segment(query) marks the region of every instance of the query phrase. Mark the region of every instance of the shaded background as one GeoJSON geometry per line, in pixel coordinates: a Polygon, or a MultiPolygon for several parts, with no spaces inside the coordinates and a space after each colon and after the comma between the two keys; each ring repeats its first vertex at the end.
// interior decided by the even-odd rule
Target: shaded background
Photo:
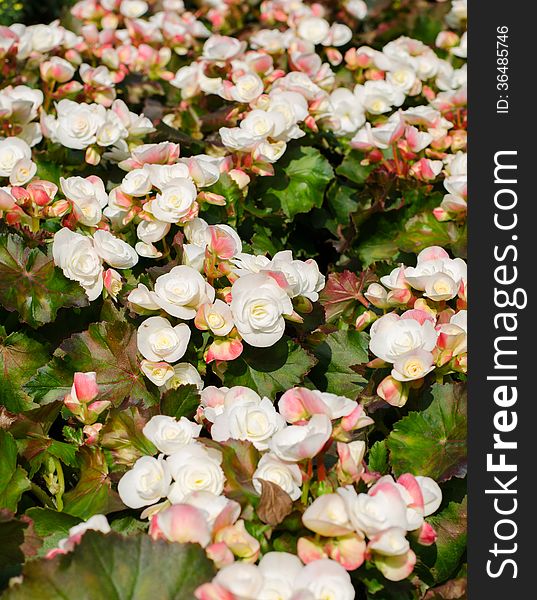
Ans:
{"type": "Polygon", "coordinates": [[[74,3],[70,0],[0,0],[0,25],[10,25],[17,22],[21,22],[27,24],[44,23],[48,23],[59,17],[64,7],[74,3]]]}

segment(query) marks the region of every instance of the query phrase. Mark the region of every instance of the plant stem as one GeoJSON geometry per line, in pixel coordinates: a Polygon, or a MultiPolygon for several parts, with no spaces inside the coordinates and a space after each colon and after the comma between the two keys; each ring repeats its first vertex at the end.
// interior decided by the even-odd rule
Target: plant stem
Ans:
{"type": "Polygon", "coordinates": [[[54,505],[52,501],[45,491],[41,489],[38,485],[32,482],[30,490],[36,498],[38,498],[45,507],[54,508],[54,505]]]}

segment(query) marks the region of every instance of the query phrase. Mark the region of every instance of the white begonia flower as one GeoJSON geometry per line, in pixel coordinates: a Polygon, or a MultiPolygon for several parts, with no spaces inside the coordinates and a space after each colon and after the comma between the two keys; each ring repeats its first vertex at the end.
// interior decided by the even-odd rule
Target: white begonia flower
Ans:
{"type": "Polygon", "coordinates": [[[223,412],[216,417],[211,429],[211,436],[216,441],[224,441],[228,439],[249,440],[259,450],[266,450],[272,436],[278,431],[285,427],[285,420],[276,410],[272,402],[267,397],[259,401],[253,401],[249,400],[226,405],[223,412]]]}
{"type": "Polygon", "coordinates": [[[257,492],[261,494],[262,487],[260,479],[274,483],[284,490],[292,500],[297,500],[301,494],[302,476],[299,468],[296,464],[282,461],[276,456],[271,453],[267,453],[262,456],[252,477],[253,484],[257,492]]]}
{"type": "Polygon", "coordinates": [[[245,253],[238,253],[231,261],[235,267],[233,268],[233,272],[240,277],[246,275],[260,272],[264,269],[267,268],[271,261],[266,257],[262,255],[253,255],[245,253]]]}
{"type": "Polygon", "coordinates": [[[74,232],[67,228],[63,228],[54,235],[52,249],[54,262],[63,272],[67,278],[78,282],[85,290],[89,300],[94,300],[101,294],[103,287],[102,267],[101,260],[94,248],[92,239],[74,232]]]}
{"type": "Polygon", "coordinates": [[[223,337],[228,335],[234,327],[233,319],[230,306],[221,300],[217,298],[212,305],[210,303],[202,305],[201,310],[202,315],[198,314],[196,318],[196,325],[198,322],[198,317],[202,319],[204,325],[206,325],[213,334],[223,337]]]}
{"type": "Polygon", "coordinates": [[[390,111],[394,106],[398,107],[402,105],[405,99],[405,93],[399,88],[384,80],[366,81],[363,85],[359,84],[355,87],[354,92],[355,96],[367,112],[374,115],[379,115],[390,111]]]}
{"type": "Polygon", "coordinates": [[[268,600],[291,599],[295,588],[295,582],[303,567],[301,560],[295,555],[290,553],[273,551],[264,554],[258,565],[258,569],[263,576],[263,588],[258,596],[259,600],[268,600]]]}
{"type": "Polygon", "coordinates": [[[178,420],[173,417],[164,415],[155,415],[146,424],[143,429],[143,433],[156,447],[161,452],[168,455],[172,454],[190,443],[199,436],[202,426],[190,421],[183,416],[178,420]]]}
{"type": "Polygon", "coordinates": [[[146,310],[157,310],[160,308],[155,299],[155,293],[151,291],[143,284],[139,282],[138,286],[129,293],[128,300],[135,308],[139,307],[146,310]]]}
{"type": "Polygon", "coordinates": [[[195,367],[188,363],[177,363],[173,368],[173,376],[164,384],[164,389],[174,389],[183,385],[194,385],[200,393],[204,386],[203,380],[195,367]]]}
{"type": "Polygon", "coordinates": [[[319,297],[318,292],[324,288],[325,282],[324,276],[320,273],[317,263],[311,259],[304,261],[293,259],[292,251],[282,251],[275,254],[273,258],[265,268],[270,271],[279,271],[283,273],[290,287],[290,297],[303,296],[313,301],[317,301],[319,297]]]}
{"type": "Polygon", "coordinates": [[[29,182],[35,175],[37,171],[37,165],[30,159],[24,158],[17,161],[14,166],[9,177],[9,183],[13,186],[22,186],[29,182]]]}
{"type": "Polygon", "coordinates": [[[186,223],[183,230],[186,238],[191,244],[204,248],[206,247],[208,239],[208,231],[209,225],[204,219],[197,217],[186,223]]]}
{"type": "Polygon", "coordinates": [[[160,387],[164,385],[174,374],[174,370],[172,366],[165,362],[155,362],[144,360],[143,359],[140,364],[140,369],[151,382],[160,387]]]}
{"type": "Polygon", "coordinates": [[[135,244],[135,249],[138,255],[147,258],[158,258],[162,256],[162,254],[153,244],[140,241],[135,244]]]}
{"type": "Polygon", "coordinates": [[[168,457],[166,461],[174,481],[168,493],[168,499],[173,503],[181,503],[190,493],[198,491],[208,491],[218,496],[222,493],[225,481],[224,473],[220,465],[222,458],[220,453],[216,451],[211,451],[201,444],[193,443],[182,448],[168,457]]]}
{"type": "Polygon", "coordinates": [[[391,373],[392,377],[397,380],[403,382],[421,379],[435,368],[433,353],[419,349],[415,349],[397,358],[393,364],[394,367],[391,373]]]}
{"type": "Polygon", "coordinates": [[[237,102],[244,103],[248,103],[252,102],[256,99],[263,93],[264,87],[263,82],[257,74],[253,73],[245,73],[235,80],[233,88],[231,88],[230,93],[231,98],[237,102]]]}
{"type": "Polygon", "coordinates": [[[368,8],[366,2],[363,0],[346,0],[344,4],[345,8],[349,13],[356,18],[362,20],[367,16],[368,8]]]}
{"type": "Polygon", "coordinates": [[[143,0],[122,0],[120,7],[120,13],[124,16],[131,19],[136,19],[140,17],[146,13],[149,7],[148,3],[143,0]]]}
{"type": "Polygon", "coordinates": [[[244,43],[235,38],[221,35],[212,35],[205,43],[203,47],[203,52],[202,57],[208,60],[221,61],[230,60],[238,54],[244,49],[244,43]]]}
{"type": "Polygon", "coordinates": [[[126,194],[131,196],[140,197],[147,195],[152,190],[152,183],[147,169],[139,168],[141,169],[134,169],[126,174],[120,186],[121,190],[126,194]]]}
{"type": "Polygon", "coordinates": [[[132,469],[126,472],[119,482],[118,487],[119,494],[124,504],[130,508],[137,509],[154,504],[167,495],[170,489],[171,477],[167,463],[162,457],[156,458],[148,456],[143,456],[137,460],[132,469]]]}
{"type": "Polygon", "coordinates": [[[330,418],[323,414],[321,415],[317,414],[312,416],[310,420],[303,425],[298,425],[288,426],[275,433],[272,437],[269,443],[270,450],[279,458],[284,461],[293,462],[297,462],[307,458],[311,458],[318,454],[330,437],[332,433],[332,426],[330,418]]]}
{"type": "Polygon", "coordinates": [[[225,495],[217,495],[208,491],[195,491],[190,493],[183,499],[183,503],[196,507],[204,512],[210,529],[212,530],[215,523],[220,514],[225,510],[231,511],[229,521],[234,522],[239,518],[241,511],[241,506],[236,501],[228,499],[225,495]]]}
{"type": "Polygon", "coordinates": [[[56,106],[57,117],[52,126],[51,136],[53,140],[68,148],[82,150],[96,142],[96,135],[99,128],[106,120],[106,110],[103,105],[95,104],[78,103],[67,99],[63,99],[58,102],[56,106]]]}
{"type": "Polygon", "coordinates": [[[365,123],[365,115],[363,106],[357,101],[356,97],[351,90],[344,88],[338,88],[331,93],[329,99],[329,105],[330,126],[337,135],[346,135],[354,133],[365,123]]]}
{"type": "Polygon", "coordinates": [[[312,592],[312,599],[335,600],[354,600],[355,596],[355,590],[349,574],[344,567],[334,560],[326,559],[320,559],[312,562],[306,565],[299,574],[295,580],[295,590],[301,590],[312,592]]]}
{"type": "Polygon", "coordinates": [[[234,282],[231,293],[232,297],[231,308],[234,321],[238,331],[246,342],[255,347],[269,347],[276,343],[283,335],[285,328],[285,322],[282,315],[291,315],[293,311],[291,300],[285,291],[269,276],[260,273],[243,276],[234,282]]]}
{"type": "Polygon", "coordinates": [[[169,321],[162,317],[157,316],[150,317],[143,322],[138,329],[137,336],[137,343],[138,349],[143,356],[148,360],[156,362],[164,361],[172,363],[180,359],[185,353],[190,339],[191,333],[190,328],[184,323],[172,327],[169,321]]]}
{"type": "Polygon", "coordinates": [[[165,188],[169,183],[175,179],[189,179],[189,173],[188,168],[185,164],[180,163],[169,165],[149,164],[144,165],[143,169],[148,175],[153,186],[161,190],[165,188]]]}
{"type": "Polygon", "coordinates": [[[297,30],[297,34],[303,39],[314,44],[320,44],[327,38],[330,28],[329,22],[320,17],[309,16],[300,20],[297,30]]]}
{"type": "Polygon", "coordinates": [[[103,230],[98,230],[93,234],[94,247],[99,256],[109,265],[114,268],[121,269],[127,269],[132,267],[138,263],[138,256],[134,249],[129,244],[114,236],[110,232],[103,230]]]}
{"type": "Polygon", "coordinates": [[[176,223],[188,215],[197,196],[197,191],[195,186],[192,181],[186,178],[175,178],[168,182],[154,200],[150,201],[150,207],[146,208],[152,213],[154,217],[162,221],[170,223],[176,223]]]}
{"type": "Polygon", "coordinates": [[[84,225],[92,227],[96,226],[102,219],[102,210],[106,205],[108,201],[108,197],[102,180],[96,176],[83,177],[75,176],[76,177],[60,178],[60,185],[65,197],[73,203],[73,211],[78,221],[84,225]]]}
{"type": "Polygon", "coordinates": [[[357,494],[356,490],[351,485],[344,488],[338,488],[337,492],[344,500],[349,519],[356,531],[363,532],[369,539],[393,527],[408,530],[407,507],[398,487],[389,476],[385,476],[366,493],[357,494]]]}
{"type": "Polygon", "coordinates": [[[327,537],[340,536],[346,535],[355,531],[349,520],[344,500],[340,495],[333,493],[328,493],[320,496],[314,500],[312,504],[308,506],[302,517],[303,524],[309,529],[314,532],[327,537]]]}
{"type": "Polygon", "coordinates": [[[406,554],[410,548],[409,542],[406,538],[406,530],[401,528],[393,527],[383,532],[369,541],[368,548],[385,556],[400,556],[406,554]]]}
{"type": "Polygon", "coordinates": [[[422,324],[411,318],[403,318],[394,313],[388,313],[373,323],[370,332],[371,337],[369,346],[372,353],[386,362],[393,363],[401,357],[411,352],[419,350],[430,352],[434,349],[438,335],[433,322],[427,319],[422,324]]]}
{"type": "Polygon", "coordinates": [[[29,145],[23,140],[17,137],[10,137],[0,140],[0,177],[10,177],[13,170],[19,161],[24,160],[31,160],[32,153],[29,145]]]}
{"type": "Polygon", "coordinates": [[[138,237],[142,242],[149,243],[154,243],[159,241],[165,237],[169,231],[171,226],[170,223],[166,223],[155,219],[142,221],[138,224],[136,232],[138,237]]]}
{"type": "Polygon", "coordinates": [[[435,480],[429,477],[419,476],[415,477],[420,487],[424,502],[424,516],[426,517],[437,511],[442,502],[442,492],[435,480]]]}
{"type": "Polygon", "coordinates": [[[214,577],[213,582],[233,594],[233,598],[239,600],[250,600],[259,599],[263,589],[264,582],[264,578],[262,573],[256,565],[243,562],[235,562],[231,564],[223,567],[214,577]]]}
{"type": "Polygon", "coordinates": [[[190,319],[194,318],[199,307],[208,302],[212,302],[215,297],[215,289],[207,283],[201,274],[193,268],[186,265],[180,265],[172,268],[169,273],[159,276],[155,283],[155,300],[161,308],[171,315],[183,319],[190,319]]]}
{"type": "Polygon", "coordinates": [[[183,264],[192,268],[199,272],[203,272],[205,259],[205,249],[201,247],[194,244],[184,244],[182,249],[183,253],[182,260],[183,264]]]}
{"type": "Polygon", "coordinates": [[[188,168],[188,172],[196,185],[199,187],[207,187],[216,183],[220,177],[220,165],[223,159],[202,154],[180,159],[188,168]]]}

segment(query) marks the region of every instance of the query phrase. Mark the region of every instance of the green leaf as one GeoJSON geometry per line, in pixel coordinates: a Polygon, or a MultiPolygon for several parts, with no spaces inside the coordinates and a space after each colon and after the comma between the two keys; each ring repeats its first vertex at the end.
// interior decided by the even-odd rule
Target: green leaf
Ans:
{"type": "Polygon", "coordinates": [[[30,562],[24,567],[22,584],[13,586],[2,598],[6,600],[34,600],[38,598],[49,600],[96,600],[100,598],[110,600],[145,600],[154,596],[161,600],[192,600],[196,588],[214,577],[214,567],[199,545],[170,543],[160,540],[155,542],[146,534],[124,537],[114,533],[106,535],[93,531],[87,531],[73,552],[49,560],[43,559],[30,562]]]}
{"type": "Polygon", "coordinates": [[[345,185],[341,185],[336,182],[330,187],[327,197],[327,203],[332,212],[339,223],[345,226],[349,224],[351,214],[355,212],[359,207],[359,203],[355,197],[356,195],[356,189],[345,185]]]}
{"type": "Polygon", "coordinates": [[[142,415],[137,407],[129,407],[125,409],[112,410],[101,432],[101,445],[103,448],[111,451],[115,464],[132,466],[137,459],[144,455],[153,455],[157,453],[155,446],[147,439],[143,433],[143,428],[149,419],[142,415]]]}
{"type": "Polygon", "coordinates": [[[161,414],[172,416],[179,419],[183,416],[189,418],[193,417],[200,403],[200,395],[197,386],[192,383],[187,385],[181,385],[177,388],[166,391],[163,395],[161,400],[160,409],[161,414]]]}
{"type": "Polygon", "coordinates": [[[26,248],[21,237],[11,234],[0,234],[0,303],[9,311],[17,311],[22,320],[34,328],[54,320],[58,310],[63,307],[82,307],[88,305],[88,299],[83,289],[78,283],[68,280],[54,265],[53,260],[38,248],[26,248]]]}
{"type": "Polygon", "coordinates": [[[353,330],[341,330],[328,334],[315,337],[312,346],[312,350],[319,362],[310,374],[310,378],[316,385],[320,389],[354,399],[364,387],[366,380],[351,367],[368,362],[368,347],[369,339],[367,334],[353,330]]]}
{"type": "Polygon", "coordinates": [[[361,152],[352,150],[345,158],[341,164],[336,170],[337,174],[342,176],[357,184],[364,184],[372,171],[373,171],[376,165],[361,165],[361,161],[364,156],[361,152]]]}
{"type": "Polygon", "coordinates": [[[2,377],[2,382],[0,386],[0,402],[9,412],[18,413],[38,407],[21,387],[35,374],[37,369],[44,365],[49,359],[49,355],[44,345],[36,341],[19,331],[5,337],[5,330],[0,327],[0,373],[2,377]]]}
{"type": "Polygon", "coordinates": [[[368,469],[372,471],[377,472],[383,475],[389,473],[388,452],[386,445],[386,440],[382,440],[377,442],[369,449],[368,465],[368,469]]]}
{"type": "Polygon", "coordinates": [[[0,509],[7,509],[16,512],[18,503],[23,493],[30,489],[30,481],[28,480],[26,471],[17,465],[17,446],[14,438],[10,433],[0,428],[0,509]]]}
{"type": "Polygon", "coordinates": [[[27,510],[25,514],[32,519],[35,532],[39,537],[43,539],[43,545],[38,553],[43,556],[50,550],[57,547],[59,540],[68,536],[69,529],[79,523],[80,519],[63,512],[59,512],[48,508],[34,507],[27,510]]]}
{"type": "Polygon", "coordinates": [[[411,218],[405,225],[404,230],[397,236],[397,245],[402,251],[416,254],[427,247],[435,245],[446,247],[453,241],[450,233],[453,229],[453,224],[438,221],[434,216],[430,210],[419,214],[411,218]]]}
{"type": "Polygon", "coordinates": [[[24,543],[24,533],[29,524],[13,517],[12,513],[3,510],[0,514],[0,589],[7,585],[11,577],[18,576],[21,570],[21,566],[25,558],[21,547],[24,543]]]}
{"type": "Polygon", "coordinates": [[[24,388],[36,401],[43,404],[63,398],[70,390],[75,372],[84,372],[95,371],[100,392],[99,400],[107,400],[117,407],[126,399],[133,403],[142,403],[148,406],[156,403],[156,397],[147,389],[143,375],[140,369],[137,355],[136,328],[124,321],[92,323],[86,332],[75,334],[63,342],[55,352],[53,360],[40,369],[24,388]]]}
{"type": "Polygon", "coordinates": [[[272,347],[264,349],[254,348],[244,343],[244,350],[240,358],[228,363],[224,376],[224,382],[226,386],[232,386],[241,385],[249,387],[255,390],[262,396],[266,396],[274,400],[276,394],[300,384],[315,363],[314,357],[301,347],[290,339],[284,337],[272,347]]]}
{"type": "Polygon", "coordinates": [[[106,514],[125,508],[118,495],[112,488],[112,484],[108,474],[108,468],[103,451],[96,449],[82,448],[80,452],[81,464],[80,476],[77,485],[63,496],[65,512],[73,516],[86,520],[96,514],[106,514]]]}
{"type": "Polygon", "coordinates": [[[334,176],[333,170],[329,162],[317,149],[307,146],[296,146],[287,151],[281,161],[279,161],[275,176],[270,180],[266,194],[275,196],[278,200],[283,211],[288,219],[292,219],[296,214],[309,212],[312,208],[322,206],[325,189],[334,176]]]}
{"type": "Polygon", "coordinates": [[[419,556],[422,563],[427,566],[434,583],[441,583],[456,575],[458,571],[460,562],[466,550],[467,536],[467,502],[465,498],[461,504],[452,502],[441,512],[426,519],[439,535],[434,546],[424,548],[420,547],[419,556]]]}
{"type": "Polygon", "coordinates": [[[466,441],[467,431],[467,403],[466,388],[464,384],[448,384],[442,385],[434,384],[432,392],[434,401],[422,412],[413,412],[395,424],[387,440],[392,467],[397,476],[408,471],[415,475],[428,476],[438,481],[444,481],[453,477],[464,477],[466,473],[467,445],[466,441]]]}

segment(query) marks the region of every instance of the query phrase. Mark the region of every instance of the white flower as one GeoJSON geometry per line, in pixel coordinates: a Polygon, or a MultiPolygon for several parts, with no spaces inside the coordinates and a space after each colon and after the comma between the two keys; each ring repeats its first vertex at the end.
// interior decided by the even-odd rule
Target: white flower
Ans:
{"type": "Polygon", "coordinates": [[[63,228],[55,234],[52,247],[54,263],[61,269],[67,278],[79,282],[85,290],[89,300],[94,300],[100,295],[103,288],[102,266],[100,257],[94,249],[92,239],[72,231],[67,228],[63,228]]]}
{"type": "Polygon", "coordinates": [[[159,305],[155,301],[155,293],[151,291],[143,284],[139,282],[138,286],[129,293],[128,300],[135,308],[141,308],[147,310],[155,310],[159,309],[159,305]]]}
{"type": "Polygon", "coordinates": [[[394,527],[386,530],[369,542],[368,548],[386,556],[400,556],[406,554],[410,548],[409,542],[406,538],[406,529],[394,527]]]}
{"type": "Polygon", "coordinates": [[[150,258],[158,258],[162,256],[162,254],[153,244],[140,241],[135,244],[135,249],[138,255],[143,257],[150,258]]]}
{"type": "Polygon", "coordinates": [[[144,360],[142,360],[140,364],[140,368],[146,377],[153,383],[158,386],[163,386],[174,374],[174,370],[172,366],[165,362],[155,362],[144,360]]]}
{"type": "Polygon", "coordinates": [[[179,178],[179,179],[184,178],[189,179],[189,171],[187,166],[181,162],[177,164],[168,165],[152,164],[148,164],[144,165],[143,169],[148,175],[153,186],[161,190],[169,184],[173,180],[179,178]]]}
{"type": "Polygon", "coordinates": [[[344,488],[338,488],[337,493],[343,498],[350,520],[356,531],[365,533],[370,538],[393,527],[400,528],[407,530],[408,523],[407,518],[407,507],[398,486],[394,483],[391,477],[385,475],[370,489],[368,494],[363,493],[357,494],[355,489],[351,485],[344,488]]]}
{"type": "Polygon", "coordinates": [[[394,313],[388,313],[373,323],[370,332],[370,349],[373,354],[389,363],[393,363],[402,356],[417,350],[432,351],[436,344],[437,334],[433,322],[427,319],[422,324],[411,318],[404,318],[394,313]]]}
{"type": "Polygon", "coordinates": [[[155,302],[170,315],[184,319],[190,319],[194,318],[199,307],[208,302],[213,302],[215,295],[215,289],[209,285],[198,271],[186,265],[180,265],[172,268],[169,273],[159,276],[155,283],[155,302]]]}
{"type": "Polygon", "coordinates": [[[217,495],[208,491],[196,491],[188,494],[182,501],[184,504],[188,504],[204,511],[210,529],[212,529],[219,515],[225,510],[232,512],[229,516],[229,521],[233,522],[237,520],[241,512],[241,506],[233,500],[228,499],[225,495],[217,495]]]}
{"type": "Polygon", "coordinates": [[[221,461],[220,453],[206,449],[202,444],[194,443],[182,448],[170,456],[166,461],[174,481],[168,495],[168,499],[173,503],[181,503],[190,493],[198,491],[208,491],[218,496],[222,493],[225,481],[224,473],[220,467],[221,461]]]}
{"type": "Polygon", "coordinates": [[[284,461],[294,462],[313,457],[321,450],[332,434],[332,427],[330,417],[324,415],[313,415],[309,421],[303,425],[298,425],[288,426],[282,429],[273,435],[269,443],[270,450],[279,458],[284,461]]]}
{"type": "Polygon", "coordinates": [[[120,269],[127,269],[132,267],[138,263],[138,256],[134,249],[128,244],[122,240],[113,236],[110,232],[103,230],[98,230],[93,234],[94,246],[96,251],[102,259],[112,267],[120,269]]]}
{"type": "Polygon", "coordinates": [[[212,185],[218,181],[220,177],[220,166],[222,159],[202,154],[180,159],[187,167],[190,175],[197,187],[207,187],[212,185]]]}
{"type": "Polygon", "coordinates": [[[268,452],[262,456],[252,477],[254,487],[260,494],[262,490],[260,479],[271,482],[279,486],[290,496],[292,500],[296,500],[300,497],[301,493],[302,476],[299,467],[295,464],[282,461],[276,456],[268,452]]]}
{"type": "Polygon", "coordinates": [[[442,500],[442,492],[438,484],[432,478],[420,476],[415,476],[421,490],[424,502],[424,515],[425,517],[430,515],[437,511],[441,504],[442,500]]]}
{"type": "Polygon", "coordinates": [[[50,51],[60,45],[64,38],[64,34],[65,30],[56,22],[50,25],[40,24],[31,26],[27,28],[26,32],[30,35],[32,48],[34,50],[41,53],[45,53],[50,51]]]}
{"type": "Polygon", "coordinates": [[[157,459],[149,456],[143,456],[137,460],[132,469],[123,475],[118,485],[118,491],[122,501],[129,507],[135,509],[154,504],[167,495],[170,488],[171,478],[167,463],[161,457],[157,459]]]}
{"type": "Polygon", "coordinates": [[[208,231],[209,225],[204,219],[197,217],[186,223],[184,227],[184,233],[186,238],[191,244],[199,246],[201,248],[206,248],[208,237],[208,231]]]}
{"type": "Polygon", "coordinates": [[[57,118],[53,125],[52,136],[53,141],[56,141],[68,148],[75,149],[84,149],[96,142],[96,136],[98,128],[106,121],[106,110],[102,105],[94,104],[79,103],[66,99],[59,101],[56,106],[57,118]]]}
{"type": "Polygon", "coordinates": [[[170,223],[176,223],[188,215],[197,196],[197,191],[195,186],[191,180],[184,178],[175,178],[168,182],[162,192],[156,196],[156,199],[151,201],[149,210],[158,220],[170,223]]]}
{"type": "Polygon", "coordinates": [[[353,16],[361,20],[367,16],[368,8],[366,2],[363,0],[346,0],[345,5],[345,9],[353,16]]]}
{"type": "Polygon", "coordinates": [[[311,505],[307,508],[302,517],[303,524],[309,529],[314,532],[327,537],[346,535],[354,531],[353,527],[349,521],[344,500],[339,494],[332,493],[322,495],[315,499],[311,505]]]}
{"type": "Polygon", "coordinates": [[[303,18],[299,23],[297,33],[301,38],[314,44],[321,44],[329,34],[330,28],[329,24],[324,18],[312,16],[303,18]]]}
{"type": "Polygon", "coordinates": [[[363,106],[357,101],[356,97],[351,90],[344,88],[339,88],[330,93],[329,102],[330,109],[329,114],[331,118],[331,127],[337,135],[346,135],[354,133],[365,123],[365,115],[363,106]]]}
{"type": "Polygon", "coordinates": [[[299,574],[295,580],[295,590],[308,590],[313,594],[312,598],[316,599],[331,600],[354,600],[355,596],[355,591],[349,573],[338,562],[328,559],[321,559],[312,562],[306,565],[299,574]]]}
{"type": "Polygon", "coordinates": [[[167,380],[164,386],[165,389],[174,389],[183,385],[194,385],[199,392],[203,389],[204,384],[199,373],[195,367],[188,363],[177,363],[173,368],[173,376],[167,380]]]}
{"type": "Polygon", "coordinates": [[[194,269],[199,272],[203,271],[205,259],[205,249],[198,246],[194,244],[184,244],[182,250],[183,248],[183,253],[182,260],[183,264],[193,268],[194,269]]]}
{"type": "Polygon", "coordinates": [[[131,19],[135,19],[140,17],[146,13],[148,9],[148,3],[143,0],[122,0],[120,7],[120,13],[124,16],[131,19]]]}
{"type": "Polygon", "coordinates": [[[290,287],[290,297],[303,296],[313,301],[317,301],[319,297],[318,292],[324,288],[325,282],[325,278],[320,272],[317,264],[314,260],[310,259],[306,261],[294,260],[291,251],[281,251],[276,254],[265,268],[270,271],[279,271],[283,273],[290,287]]]}
{"type": "Polygon", "coordinates": [[[190,328],[185,324],[179,324],[173,327],[168,320],[162,317],[157,316],[146,319],[140,326],[137,333],[137,344],[139,352],[148,360],[156,362],[162,361],[175,362],[185,354],[191,335],[190,328]]]}
{"type": "Polygon", "coordinates": [[[161,452],[165,454],[172,454],[181,448],[191,443],[199,434],[201,430],[201,425],[194,423],[183,417],[178,420],[173,417],[164,415],[156,415],[151,418],[143,428],[143,433],[157,448],[161,452]]]}
{"type": "Polygon", "coordinates": [[[19,161],[23,160],[30,160],[32,155],[30,146],[23,140],[17,137],[8,137],[0,141],[0,177],[9,177],[19,161]]]}
{"type": "Polygon", "coordinates": [[[144,196],[150,192],[152,188],[152,183],[147,169],[140,168],[142,169],[134,169],[126,174],[121,184],[121,189],[125,194],[138,197],[139,196],[144,196]]]}
{"type": "Polygon", "coordinates": [[[246,73],[235,80],[235,84],[230,91],[230,95],[233,100],[243,103],[250,103],[260,96],[263,92],[264,87],[263,82],[257,74],[253,73],[246,73]]]}
{"type": "Polygon", "coordinates": [[[137,225],[137,236],[142,242],[149,243],[157,242],[164,238],[169,231],[171,226],[170,223],[166,223],[155,219],[142,221],[137,225]]]}
{"type": "Polygon", "coordinates": [[[37,171],[37,165],[30,159],[23,158],[17,161],[14,166],[9,177],[9,181],[12,186],[21,186],[26,184],[33,178],[37,171]]]}
{"type": "Polygon", "coordinates": [[[362,85],[357,85],[354,90],[354,94],[358,100],[362,104],[366,111],[374,115],[379,115],[390,111],[393,106],[401,106],[405,99],[405,93],[399,88],[384,80],[367,81],[362,85]]]}
{"type": "Polygon", "coordinates": [[[218,35],[212,35],[205,43],[203,47],[203,58],[210,60],[225,61],[234,57],[243,50],[245,44],[235,38],[218,35]]]}
{"type": "Polygon", "coordinates": [[[290,553],[273,551],[264,554],[258,565],[258,570],[264,576],[263,588],[257,597],[260,600],[270,600],[291,599],[295,588],[295,583],[296,579],[303,569],[303,565],[300,559],[295,555],[290,553]]]}
{"type": "Polygon", "coordinates": [[[72,202],[75,215],[78,221],[83,224],[89,226],[95,226],[102,220],[102,210],[106,205],[108,201],[108,197],[102,180],[96,176],[82,177],[76,176],[65,178],[61,177],[60,182],[61,188],[66,198],[72,202]]]}
{"type": "Polygon", "coordinates": [[[227,336],[233,328],[234,326],[231,310],[228,304],[219,299],[215,299],[214,304],[209,303],[202,305],[196,319],[196,324],[199,328],[198,321],[203,327],[202,328],[208,327],[212,333],[218,336],[227,336]]]}
{"type": "Polygon", "coordinates": [[[399,381],[410,381],[420,379],[430,372],[435,369],[433,353],[420,349],[416,349],[402,355],[394,361],[394,367],[391,373],[392,377],[399,381]]]}
{"type": "Polygon", "coordinates": [[[217,441],[225,441],[230,438],[234,439],[251,441],[258,450],[268,450],[268,443],[273,434],[282,429],[286,425],[283,417],[277,412],[272,403],[267,397],[259,401],[247,400],[239,403],[236,399],[229,403],[225,401],[223,413],[217,416],[211,428],[211,437],[217,441]]]}
{"type": "Polygon", "coordinates": [[[245,253],[238,253],[231,261],[236,267],[232,269],[234,273],[241,277],[248,274],[259,273],[269,265],[271,261],[266,257],[262,255],[253,255],[245,253]]]}
{"type": "Polygon", "coordinates": [[[213,582],[219,585],[232,594],[233,599],[240,600],[258,600],[263,589],[264,581],[263,575],[257,566],[252,564],[241,562],[235,562],[230,565],[224,566],[216,575],[213,582]]]}
{"type": "Polygon", "coordinates": [[[285,328],[285,322],[282,315],[290,315],[293,311],[291,300],[285,291],[268,275],[260,274],[252,274],[239,278],[232,286],[232,298],[231,307],[234,321],[238,331],[247,343],[256,347],[268,347],[276,343],[283,335],[285,328]]]}

